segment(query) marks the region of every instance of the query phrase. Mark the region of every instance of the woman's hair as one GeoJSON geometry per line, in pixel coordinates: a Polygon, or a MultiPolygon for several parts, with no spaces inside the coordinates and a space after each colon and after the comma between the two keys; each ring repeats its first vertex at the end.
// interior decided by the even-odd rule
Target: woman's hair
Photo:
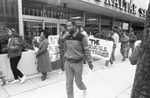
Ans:
{"type": "Polygon", "coordinates": [[[61,25],[61,27],[64,27],[62,28],[67,29],[67,26],[65,25],[61,25]]]}
{"type": "Polygon", "coordinates": [[[79,29],[82,27],[84,30],[85,28],[85,27],[81,25],[80,24],[79,29]]]}
{"type": "Polygon", "coordinates": [[[41,33],[42,31],[45,36],[45,38],[48,38],[49,34],[47,30],[43,29],[42,28],[41,33]]]}
{"type": "Polygon", "coordinates": [[[12,32],[12,36],[15,37],[19,37],[19,34],[16,29],[12,28],[7,29],[10,30],[12,32]]]}

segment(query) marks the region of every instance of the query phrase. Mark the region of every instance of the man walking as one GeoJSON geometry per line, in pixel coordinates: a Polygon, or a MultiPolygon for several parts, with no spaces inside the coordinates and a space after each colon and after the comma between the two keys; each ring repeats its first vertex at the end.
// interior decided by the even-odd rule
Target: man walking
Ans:
{"type": "Polygon", "coordinates": [[[112,55],[112,60],[115,61],[115,52],[117,45],[119,41],[119,37],[117,33],[116,34],[117,30],[115,29],[114,29],[111,31],[112,37],[114,40],[113,48],[112,55]]]}
{"type": "Polygon", "coordinates": [[[64,56],[65,58],[65,63],[66,79],[66,85],[67,95],[68,97],[66,98],[74,98],[73,81],[75,77],[76,86],[77,85],[80,90],[83,90],[83,97],[85,98],[86,94],[86,89],[87,89],[85,85],[82,81],[83,64],[82,59],[83,61],[84,54],[85,56],[87,61],[90,69],[92,70],[93,69],[92,60],[93,62],[88,46],[88,41],[86,37],[82,34],[79,31],[76,27],[76,22],[73,20],[68,20],[67,23],[67,29],[69,33],[69,34],[66,38],[65,43],[66,51],[64,56]]]}
{"type": "Polygon", "coordinates": [[[129,38],[126,34],[126,31],[124,31],[122,36],[121,39],[121,47],[120,51],[123,57],[122,61],[123,61],[127,60],[125,59],[128,58],[129,44],[129,38]]]}

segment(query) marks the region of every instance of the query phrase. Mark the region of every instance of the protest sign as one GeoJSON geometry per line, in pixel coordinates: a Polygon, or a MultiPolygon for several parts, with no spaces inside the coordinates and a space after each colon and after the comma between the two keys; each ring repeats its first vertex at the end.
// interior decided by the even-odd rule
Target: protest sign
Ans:
{"type": "Polygon", "coordinates": [[[107,60],[109,60],[111,56],[113,44],[113,41],[111,41],[95,38],[89,38],[89,48],[91,52],[91,54],[93,57],[100,58],[107,60]]]}
{"type": "Polygon", "coordinates": [[[59,37],[58,35],[52,35],[48,37],[48,40],[49,44],[48,49],[50,56],[51,62],[57,61],[59,58],[60,60],[59,47],[58,43],[59,37]]]}

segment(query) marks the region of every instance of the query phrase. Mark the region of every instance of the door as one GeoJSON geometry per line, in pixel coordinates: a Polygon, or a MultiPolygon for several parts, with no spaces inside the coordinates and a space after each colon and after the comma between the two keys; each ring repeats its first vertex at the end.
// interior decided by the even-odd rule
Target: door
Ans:
{"type": "Polygon", "coordinates": [[[40,35],[40,31],[42,30],[43,26],[43,22],[41,21],[37,21],[33,20],[35,21],[26,20],[23,22],[24,26],[24,38],[27,43],[29,46],[28,48],[31,49],[33,48],[32,45],[33,47],[32,42],[33,38],[41,36],[40,35]]]}

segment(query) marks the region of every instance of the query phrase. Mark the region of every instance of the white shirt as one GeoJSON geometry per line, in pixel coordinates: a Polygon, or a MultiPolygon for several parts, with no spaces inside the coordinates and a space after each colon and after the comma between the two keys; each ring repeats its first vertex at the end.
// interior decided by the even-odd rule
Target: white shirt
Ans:
{"type": "Polygon", "coordinates": [[[117,33],[114,33],[112,36],[112,37],[114,40],[114,44],[116,44],[116,46],[119,42],[119,37],[117,33]]]}

